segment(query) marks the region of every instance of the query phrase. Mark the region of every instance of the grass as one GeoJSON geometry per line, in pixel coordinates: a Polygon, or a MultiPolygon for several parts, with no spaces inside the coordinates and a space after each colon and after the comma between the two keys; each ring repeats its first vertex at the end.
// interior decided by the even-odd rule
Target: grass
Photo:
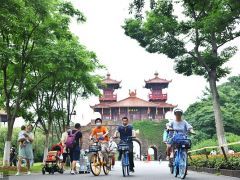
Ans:
{"type": "MultiPolygon", "coordinates": [[[[17,168],[13,166],[0,166],[0,173],[3,173],[4,176],[15,175],[17,171],[17,168]]],[[[41,164],[43,163],[34,163],[34,164],[31,168],[31,172],[34,173],[40,173],[43,165],[41,164]]],[[[27,171],[26,167],[22,167],[22,169],[21,170],[23,174],[27,172],[27,171]]]]}

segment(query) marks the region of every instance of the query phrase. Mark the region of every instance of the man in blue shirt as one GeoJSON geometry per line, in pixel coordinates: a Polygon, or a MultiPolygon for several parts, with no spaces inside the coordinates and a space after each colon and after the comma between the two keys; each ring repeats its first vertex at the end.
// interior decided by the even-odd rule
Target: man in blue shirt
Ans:
{"type": "MultiPolygon", "coordinates": [[[[133,149],[133,144],[132,137],[135,137],[135,131],[133,129],[132,125],[129,125],[129,122],[127,117],[123,117],[122,120],[122,125],[118,127],[117,131],[115,133],[115,137],[119,137],[117,136],[120,135],[120,140],[123,141],[127,141],[128,139],[128,142],[127,142],[129,146],[129,168],[131,172],[134,172],[134,166],[133,149]],[[131,138],[128,138],[129,137],[131,138]]],[[[120,151],[119,154],[119,160],[120,160],[122,155],[120,151]]]]}

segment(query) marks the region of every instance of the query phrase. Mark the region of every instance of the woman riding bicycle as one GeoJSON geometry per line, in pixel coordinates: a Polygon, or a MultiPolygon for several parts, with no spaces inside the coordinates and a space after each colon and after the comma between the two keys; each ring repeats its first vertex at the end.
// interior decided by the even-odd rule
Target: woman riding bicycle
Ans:
{"type": "Polygon", "coordinates": [[[96,128],[95,126],[95,129],[94,127],[90,136],[90,140],[94,139],[93,138],[97,140],[97,141],[101,143],[101,151],[103,155],[107,162],[108,160],[108,156],[107,151],[106,151],[108,147],[109,137],[108,135],[109,133],[108,129],[104,126],[102,126],[102,119],[98,118],[95,121],[96,128]]]}
{"type": "MultiPolygon", "coordinates": [[[[187,134],[187,132],[189,132],[194,133],[193,128],[187,121],[182,119],[183,111],[180,109],[175,109],[174,111],[175,119],[167,124],[167,129],[170,130],[175,130],[183,134],[187,134]]],[[[174,132],[170,131],[168,134],[167,149],[167,155],[166,160],[169,160],[172,153],[170,152],[173,152],[172,143],[172,141],[171,140],[174,135],[174,132]]]]}

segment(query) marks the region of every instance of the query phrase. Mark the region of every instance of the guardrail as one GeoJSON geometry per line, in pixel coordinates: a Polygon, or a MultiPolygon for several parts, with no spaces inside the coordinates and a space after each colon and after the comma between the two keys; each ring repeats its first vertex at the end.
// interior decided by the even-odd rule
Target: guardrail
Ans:
{"type": "Polygon", "coordinates": [[[220,146],[210,146],[197,149],[189,151],[188,150],[188,155],[190,159],[192,159],[191,157],[191,153],[200,151],[204,151],[204,155],[205,153],[207,160],[208,158],[209,153],[208,155],[207,150],[208,149],[214,149],[218,148],[221,149],[222,152],[226,161],[228,161],[228,158],[226,153],[224,147],[234,145],[240,144],[240,141],[239,141],[237,142],[236,142],[224,144],[220,146]]]}

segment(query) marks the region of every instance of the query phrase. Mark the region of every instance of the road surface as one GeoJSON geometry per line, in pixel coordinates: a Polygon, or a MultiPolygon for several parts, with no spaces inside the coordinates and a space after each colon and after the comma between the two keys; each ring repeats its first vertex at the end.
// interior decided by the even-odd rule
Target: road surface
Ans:
{"type": "MultiPolygon", "coordinates": [[[[9,177],[9,180],[80,180],[78,179],[85,180],[111,180],[122,179],[127,180],[125,179],[140,180],[172,180],[179,179],[179,178],[172,177],[174,176],[169,173],[167,162],[143,162],[137,161],[139,162],[135,162],[135,167],[136,165],[135,172],[128,178],[123,178],[120,164],[118,161],[114,169],[110,173],[108,176],[106,176],[102,174],[98,177],[96,177],[91,174],[87,174],[81,175],[83,174],[75,175],[70,175],[69,172],[65,172],[65,174],[60,174],[56,173],[55,175],[51,175],[33,174],[29,176],[25,175],[19,176],[13,176],[9,177]]],[[[186,180],[239,180],[239,178],[233,178],[224,176],[220,176],[204,173],[200,173],[189,171],[186,180]]]]}

